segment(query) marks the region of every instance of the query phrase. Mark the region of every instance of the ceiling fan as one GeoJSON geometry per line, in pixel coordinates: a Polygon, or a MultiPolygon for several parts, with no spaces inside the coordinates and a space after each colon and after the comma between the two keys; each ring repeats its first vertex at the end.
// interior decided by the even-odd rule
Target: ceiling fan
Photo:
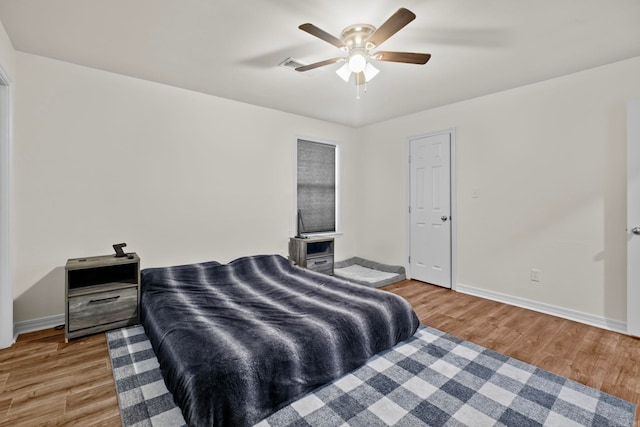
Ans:
{"type": "Polygon", "coordinates": [[[337,57],[303,66],[297,67],[296,71],[303,72],[339,62],[347,62],[335,72],[347,83],[352,73],[355,75],[356,86],[366,83],[375,77],[379,71],[368,60],[382,61],[415,64],[425,64],[430,58],[431,54],[419,53],[384,51],[370,52],[378,47],[385,41],[417,17],[414,13],[405,8],[400,8],[377,29],[371,24],[357,24],[346,27],[342,32],[340,38],[334,36],[310,23],[306,23],[299,26],[300,29],[349,53],[346,57],[337,57]]]}

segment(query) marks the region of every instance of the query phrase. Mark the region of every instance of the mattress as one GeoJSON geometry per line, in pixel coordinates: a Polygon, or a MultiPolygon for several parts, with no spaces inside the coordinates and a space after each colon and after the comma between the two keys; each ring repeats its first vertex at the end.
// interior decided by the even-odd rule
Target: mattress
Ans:
{"type": "Polygon", "coordinates": [[[412,336],[419,325],[417,317],[406,300],[394,294],[349,283],[343,280],[296,267],[279,255],[242,257],[227,264],[205,263],[174,267],[146,269],[142,271],[141,319],[158,359],[165,382],[190,426],[252,425],[305,394],[363,365],[368,358],[412,336]]]}

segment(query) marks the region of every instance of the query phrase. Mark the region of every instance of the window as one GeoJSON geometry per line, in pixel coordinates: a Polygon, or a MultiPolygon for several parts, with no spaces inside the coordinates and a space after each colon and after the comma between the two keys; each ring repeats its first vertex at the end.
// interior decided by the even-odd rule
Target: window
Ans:
{"type": "Polygon", "coordinates": [[[333,144],[297,139],[297,228],[298,234],[333,233],[337,231],[337,214],[337,161],[338,147],[333,144]]]}

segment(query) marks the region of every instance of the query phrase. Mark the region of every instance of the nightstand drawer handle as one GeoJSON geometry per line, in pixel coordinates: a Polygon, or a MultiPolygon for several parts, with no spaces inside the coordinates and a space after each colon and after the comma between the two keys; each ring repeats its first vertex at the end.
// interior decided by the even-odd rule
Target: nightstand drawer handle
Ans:
{"type": "Polygon", "coordinates": [[[317,261],[314,263],[315,265],[324,264],[328,262],[328,260],[323,260],[321,261],[317,261]]]}
{"type": "Polygon", "coordinates": [[[99,299],[93,299],[89,301],[89,304],[96,303],[104,303],[114,301],[120,298],[119,294],[118,296],[111,297],[99,299]]]}

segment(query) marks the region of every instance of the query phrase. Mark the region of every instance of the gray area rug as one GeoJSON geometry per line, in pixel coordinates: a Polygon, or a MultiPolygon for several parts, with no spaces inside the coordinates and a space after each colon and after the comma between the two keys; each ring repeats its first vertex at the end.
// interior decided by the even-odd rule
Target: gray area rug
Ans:
{"type": "MultiPolygon", "coordinates": [[[[632,426],[635,408],[631,403],[426,326],[421,326],[413,337],[374,357],[364,366],[288,405],[261,422],[257,426],[468,426],[632,426]]],[[[156,357],[142,327],[136,326],[108,332],[107,337],[122,418],[123,426],[184,426],[185,421],[164,384],[156,357]]]]}

